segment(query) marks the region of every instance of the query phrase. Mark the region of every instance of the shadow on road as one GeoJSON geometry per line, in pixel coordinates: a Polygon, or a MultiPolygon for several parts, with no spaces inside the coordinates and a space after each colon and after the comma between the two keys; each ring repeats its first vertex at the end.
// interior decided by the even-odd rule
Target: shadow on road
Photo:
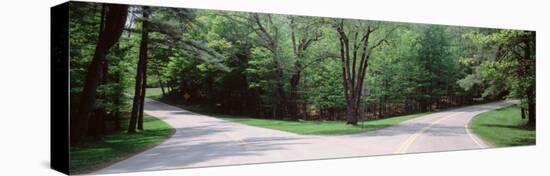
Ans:
{"type": "MultiPolygon", "coordinates": [[[[232,131],[232,128],[216,127],[206,125],[202,126],[197,126],[182,128],[177,128],[177,132],[171,138],[160,145],[133,158],[127,163],[122,163],[106,172],[113,173],[142,170],[154,170],[160,168],[166,169],[169,168],[179,168],[187,166],[196,167],[201,165],[193,165],[209,161],[210,165],[222,165],[226,164],[225,160],[236,157],[258,156],[260,160],[267,151],[283,151],[287,149],[285,146],[307,144],[302,141],[298,142],[300,138],[286,137],[253,137],[245,138],[240,141],[236,141],[230,137],[223,139],[212,140],[203,136],[216,135],[221,135],[219,133],[227,133],[232,131]],[[211,164],[218,162],[220,164],[211,164]]],[[[240,160],[244,163],[250,163],[254,161],[246,160],[240,160]]],[[[255,161],[260,163],[261,160],[255,161]]]]}
{"type": "Polygon", "coordinates": [[[465,134],[464,127],[455,126],[451,126],[439,124],[421,123],[411,123],[409,124],[403,124],[399,126],[390,127],[379,130],[362,133],[351,135],[353,137],[360,137],[360,138],[369,136],[376,137],[384,137],[402,135],[404,134],[409,135],[413,134],[430,125],[430,129],[423,132],[424,134],[436,136],[453,136],[465,134]]]}

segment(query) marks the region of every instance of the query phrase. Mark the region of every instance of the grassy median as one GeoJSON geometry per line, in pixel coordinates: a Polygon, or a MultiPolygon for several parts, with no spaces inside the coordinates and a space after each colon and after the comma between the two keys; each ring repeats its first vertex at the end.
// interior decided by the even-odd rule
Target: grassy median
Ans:
{"type": "Polygon", "coordinates": [[[392,117],[374,120],[369,120],[356,126],[350,125],[346,125],[344,121],[293,121],[283,120],[263,119],[240,116],[218,115],[213,115],[216,117],[235,122],[253,126],[278,130],[299,134],[314,135],[340,135],[357,133],[376,130],[392,126],[411,119],[427,114],[428,113],[423,113],[419,114],[416,114],[392,117]]]}
{"type": "Polygon", "coordinates": [[[505,108],[499,109],[483,113],[477,116],[471,121],[469,125],[473,132],[486,141],[496,147],[516,146],[527,145],[534,145],[536,142],[536,131],[535,127],[526,126],[527,119],[521,119],[521,110],[517,105],[505,108]]]}
{"type": "Polygon", "coordinates": [[[308,121],[310,120],[303,121],[283,120],[259,118],[245,116],[227,115],[212,113],[205,107],[194,105],[184,105],[180,102],[169,98],[151,97],[151,98],[186,110],[219,118],[230,121],[252,126],[289,132],[298,134],[313,135],[341,135],[358,133],[377,130],[399,124],[404,121],[416,118],[430,113],[421,113],[406,115],[383,118],[384,119],[368,120],[358,123],[360,124],[356,126],[350,125],[346,125],[346,121],[322,121],[316,120],[308,121]]]}

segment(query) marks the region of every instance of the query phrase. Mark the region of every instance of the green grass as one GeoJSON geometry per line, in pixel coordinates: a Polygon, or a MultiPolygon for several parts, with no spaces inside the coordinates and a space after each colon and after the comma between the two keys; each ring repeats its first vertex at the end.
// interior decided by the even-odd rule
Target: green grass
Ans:
{"type": "Polygon", "coordinates": [[[213,115],[216,117],[231,121],[248,125],[284,131],[293,133],[309,135],[340,135],[357,133],[369,131],[377,130],[398,124],[398,123],[418,117],[426,114],[425,112],[420,114],[416,114],[392,117],[388,118],[365,121],[363,125],[354,126],[350,125],[346,125],[344,121],[290,121],[282,120],[262,119],[240,116],[218,115],[213,115]]]}
{"type": "Polygon", "coordinates": [[[161,88],[146,88],[146,97],[148,98],[152,98],[157,99],[161,97],[162,96],[162,92],[161,88]]]}
{"type": "MultiPolygon", "coordinates": [[[[132,155],[150,148],[160,143],[172,135],[175,130],[170,126],[161,120],[151,116],[145,115],[144,118],[144,131],[139,131],[133,134],[129,134],[124,130],[118,133],[107,135],[103,139],[93,143],[78,147],[71,147],[70,160],[70,168],[71,174],[87,173],[101,168],[113,163],[127,158],[132,155]]],[[[124,120],[123,127],[127,126],[127,120],[124,120]]]]}
{"type": "Polygon", "coordinates": [[[531,127],[525,126],[527,119],[521,119],[520,107],[513,106],[483,113],[477,116],[471,121],[469,125],[473,132],[486,141],[496,147],[498,147],[528,145],[532,145],[536,143],[536,131],[535,127],[531,127]]]}
{"type": "MultiPolygon", "coordinates": [[[[161,88],[146,88],[146,96],[147,98],[156,99],[160,99],[161,95],[162,97],[162,92],[161,88]]],[[[132,87],[127,89],[128,95],[129,93],[132,97],[134,94],[134,87],[132,87]]]]}

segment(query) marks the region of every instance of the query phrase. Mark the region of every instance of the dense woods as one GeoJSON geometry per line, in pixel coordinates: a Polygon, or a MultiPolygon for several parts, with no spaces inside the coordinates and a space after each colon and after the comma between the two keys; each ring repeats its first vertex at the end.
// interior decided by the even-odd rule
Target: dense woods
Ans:
{"type": "Polygon", "coordinates": [[[158,87],[162,88],[162,101],[198,106],[209,112],[288,120],[341,120],[345,123],[355,125],[362,120],[429,111],[508,98],[519,99],[524,117],[529,119],[529,125],[535,125],[535,32],[527,31],[357,20],[237,12],[81,3],[72,3],[70,7],[70,49],[71,143],[76,144],[82,141],[96,139],[107,133],[121,130],[121,118],[129,118],[128,132],[133,133],[147,128],[143,123],[143,113],[146,88],[158,87]]]}

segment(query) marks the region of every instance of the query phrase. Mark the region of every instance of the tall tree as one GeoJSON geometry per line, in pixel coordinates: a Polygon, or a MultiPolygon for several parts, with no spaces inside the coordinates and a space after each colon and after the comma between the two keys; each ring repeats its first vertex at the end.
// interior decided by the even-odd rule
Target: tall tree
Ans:
{"type": "Polygon", "coordinates": [[[535,32],[529,31],[507,30],[499,30],[486,33],[474,32],[470,36],[480,48],[491,48],[494,54],[492,58],[485,58],[474,72],[463,80],[470,80],[476,78],[482,80],[474,82],[477,84],[486,84],[483,95],[487,96],[491,95],[496,96],[503,94],[508,94],[508,97],[520,99],[522,101],[521,105],[522,109],[527,109],[528,125],[535,126],[536,122],[536,99],[535,95],[536,83],[535,70],[536,64],[535,45],[536,41],[535,32]]]}
{"type": "Polygon", "coordinates": [[[342,73],[344,88],[344,93],[346,101],[346,114],[347,124],[357,125],[358,121],[358,111],[363,90],[364,82],[369,59],[374,50],[385,42],[387,43],[387,39],[394,29],[386,30],[381,26],[372,22],[339,19],[334,22],[334,27],[339,36],[340,50],[340,56],[342,67],[342,73]],[[375,34],[381,33],[381,35],[375,36],[375,34]]]}
{"type": "Polygon", "coordinates": [[[416,57],[418,32],[413,28],[398,28],[394,36],[389,39],[391,42],[387,45],[381,46],[377,52],[373,54],[367,73],[366,83],[369,87],[369,96],[365,98],[366,105],[371,107],[372,115],[380,118],[395,114],[412,112],[413,97],[416,93],[416,84],[414,81],[418,78],[419,70],[417,64],[413,64],[413,61],[416,57]],[[402,103],[403,107],[395,106],[402,103]],[[395,105],[389,108],[388,105],[395,105]]]}
{"type": "Polygon", "coordinates": [[[419,45],[418,55],[416,59],[416,64],[420,65],[421,71],[420,79],[418,81],[419,86],[417,91],[420,93],[417,98],[420,102],[422,111],[427,111],[431,110],[434,103],[438,109],[440,96],[447,94],[446,84],[450,77],[449,71],[452,70],[450,62],[449,43],[447,35],[444,26],[432,25],[423,31],[419,41],[419,45]]]}
{"type": "Polygon", "coordinates": [[[71,143],[78,143],[88,130],[88,121],[96,101],[97,87],[102,76],[102,69],[107,52],[118,40],[124,28],[128,11],[128,5],[121,5],[109,4],[104,6],[105,10],[102,24],[100,28],[99,36],[93,59],[89,66],[85,84],[83,89],[80,103],[78,113],[72,120],[75,123],[71,125],[71,143]]]}
{"type": "Polygon", "coordinates": [[[516,81],[514,81],[517,87],[513,91],[517,92],[518,96],[526,101],[528,113],[528,125],[532,126],[536,125],[536,77],[535,78],[536,70],[536,46],[536,37],[535,32],[529,31],[523,31],[510,38],[499,46],[499,51],[497,55],[497,60],[504,61],[508,56],[505,55],[513,55],[518,65],[515,70],[516,81]]]}
{"type": "Polygon", "coordinates": [[[286,93],[284,89],[284,85],[283,81],[284,73],[283,63],[281,61],[280,39],[279,39],[281,35],[279,27],[274,22],[273,16],[269,14],[261,15],[257,13],[250,13],[249,19],[252,24],[254,31],[260,40],[259,44],[271,52],[272,60],[272,65],[274,66],[275,96],[276,97],[272,97],[272,118],[281,117],[279,118],[284,118],[285,114],[285,109],[287,102],[287,97],[286,93]]]}
{"type": "Polygon", "coordinates": [[[306,62],[306,50],[315,42],[319,41],[322,36],[322,32],[320,29],[320,24],[318,20],[312,17],[299,17],[289,16],[290,24],[290,32],[292,44],[293,53],[295,58],[293,65],[291,69],[291,75],[289,79],[290,87],[290,93],[288,107],[288,113],[291,118],[297,118],[298,114],[298,102],[297,102],[300,98],[298,92],[298,86],[300,82],[302,73],[305,68],[310,64],[306,62]]]}
{"type": "Polygon", "coordinates": [[[139,59],[136,74],[135,90],[134,95],[131,115],[129,123],[128,132],[133,134],[136,130],[136,123],[138,129],[143,129],[143,111],[146,82],[146,71],[148,47],[149,33],[149,7],[143,5],[142,14],[142,24],[141,39],[139,53],[139,59]]]}

